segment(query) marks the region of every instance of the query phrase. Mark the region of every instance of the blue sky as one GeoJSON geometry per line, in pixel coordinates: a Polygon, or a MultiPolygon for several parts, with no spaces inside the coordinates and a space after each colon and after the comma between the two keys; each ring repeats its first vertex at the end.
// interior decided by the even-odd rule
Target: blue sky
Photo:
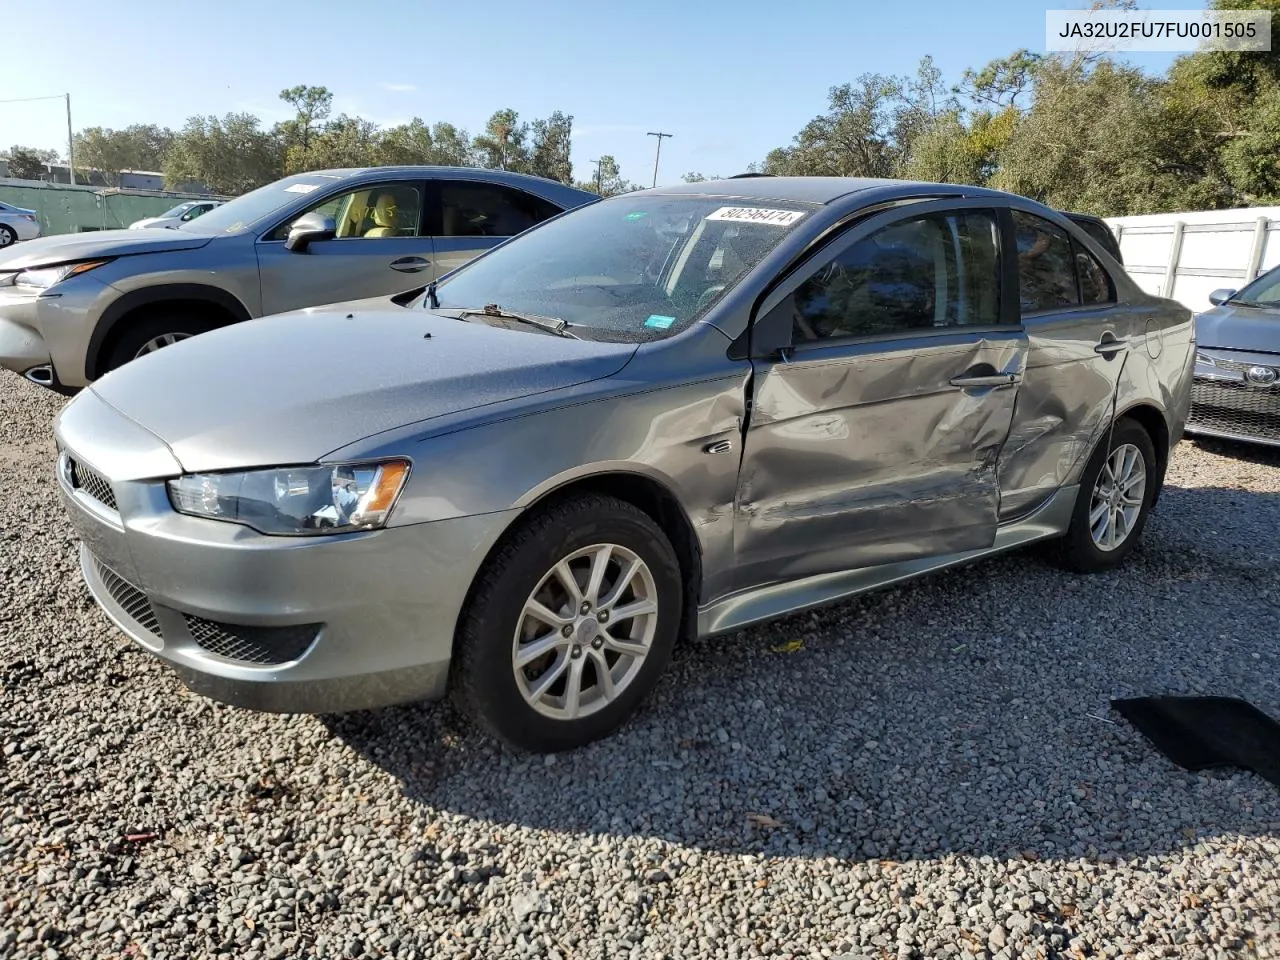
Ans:
{"type": "MultiPolygon", "coordinates": [[[[0,99],[70,93],[75,128],[151,122],[178,128],[191,114],[251,110],[269,124],[289,115],[277,92],[298,83],[326,85],[335,93],[335,112],[347,111],[389,126],[419,116],[429,122],[447,120],[477,133],[493,110],[510,106],[528,120],[560,109],[574,116],[574,174],[586,180],[594,169],[589,161],[606,153],[618,158],[624,176],[647,185],[652,180],[656,130],[676,134],[663,142],[659,182],[673,182],[689,170],[729,176],[778,145],[786,145],[805,122],[824,110],[827,89],[866,72],[911,74],[922,56],[930,54],[952,83],[962,71],[1022,47],[1044,50],[1046,8],[1085,8],[1080,0],[1038,5],[1025,0],[892,2],[857,0],[713,3],[672,0],[524,0],[367,0],[358,4],[331,0],[61,0],[52,7],[22,2],[3,13],[8,63],[0,99]]],[[[66,122],[62,103],[0,104],[0,149],[17,143],[65,150],[66,122]]],[[[1155,71],[1168,65],[1168,54],[1135,54],[1132,62],[1155,71]]],[[[1160,0],[1142,7],[1197,10],[1203,0],[1160,0]]]]}

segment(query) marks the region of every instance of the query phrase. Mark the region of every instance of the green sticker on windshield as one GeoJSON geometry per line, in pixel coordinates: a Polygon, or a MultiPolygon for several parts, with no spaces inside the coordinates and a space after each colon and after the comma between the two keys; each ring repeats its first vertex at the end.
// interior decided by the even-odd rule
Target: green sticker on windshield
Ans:
{"type": "Polygon", "coordinates": [[[630,221],[635,221],[643,218],[647,216],[647,212],[642,211],[638,211],[627,214],[624,219],[630,221]]]}
{"type": "Polygon", "coordinates": [[[647,327],[659,329],[668,329],[675,323],[676,319],[675,317],[659,315],[650,315],[643,324],[647,327]]]}

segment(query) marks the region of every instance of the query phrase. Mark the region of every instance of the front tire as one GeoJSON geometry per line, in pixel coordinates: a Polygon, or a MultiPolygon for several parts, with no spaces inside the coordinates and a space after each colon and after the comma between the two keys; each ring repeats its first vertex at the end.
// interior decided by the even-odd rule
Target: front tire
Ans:
{"type": "Polygon", "coordinates": [[[193,336],[213,330],[222,325],[216,318],[198,312],[186,313],[174,308],[165,308],[147,314],[143,316],[122,321],[126,326],[122,333],[115,338],[105,356],[100,375],[105,374],[139,357],[193,336]]]}
{"type": "Polygon", "coordinates": [[[1060,559],[1066,567],[1081,573],[1096,573],[1116,568],[1123,563],[1139,541],[1148,518],[1159,480],[1154,444],[1146,430],[1135,421],[1123,418],[1116,422],[1110,436],[1098,445],[1083,474],[1071,524],[1060,545],[1060,559]]]}
{"type": "Polygon", "coordinates": [[[490,734],[518,748],[538,753],[576,748],[610,734],[631,715],[664,672],[682,620],[683,589],[679,562],[667,537],[650,516],[627,502],[593,493],[554,504],[517,529],[481,572],[463,615],[456,639],[451,695],[459,708],[490,734]]]}

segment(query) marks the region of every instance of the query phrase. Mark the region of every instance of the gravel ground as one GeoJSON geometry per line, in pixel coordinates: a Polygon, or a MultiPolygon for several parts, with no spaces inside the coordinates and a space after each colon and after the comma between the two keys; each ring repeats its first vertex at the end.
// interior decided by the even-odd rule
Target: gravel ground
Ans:
{"type": "Polygon", "coordinates": [[[495,749],[441,705],[328,718],[257,715],[199,700],[110,626],[82,589],[52,479],[50,423],[60,400],[5,373],[0,393],[0,957],[434,957],[1274,957],[1280,957],[1280,791],[1249,772],[1190,775],[1169,764],[1108,709],[1109,697],[1155,693],[1239,694],[1280,717],[1280,644],[1274,627],[1280,595],[1280,458],[1232,447],[1181,445],[1142,550],[1124,571],[1092,578],[1069,577],[1025,552],[728,638],[684,645],[654,700],[615,738],[550,760],[495,749]]]}

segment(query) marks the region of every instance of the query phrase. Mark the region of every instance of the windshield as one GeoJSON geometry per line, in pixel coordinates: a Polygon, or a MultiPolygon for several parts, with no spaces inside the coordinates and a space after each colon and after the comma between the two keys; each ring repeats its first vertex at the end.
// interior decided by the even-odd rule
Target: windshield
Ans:
{"type": "Polygon", "coordinates": [[[170,209],[159,216],[163,218],[178,217],[196,204],[187,202],[170,209]]]}
{"type": "Polygon", "coordinates": [[[199,217],[181,225],[179,229],[204,234],[233,234],[242,232],[260,219],[318,189],[330,186],[340,178],[330,175],[303,174],[285,178],[263,186],[214,208],[199,217]]]}
{"type": "Polygon", "coordinates": [[[813,208],[808,205],[771,201],[734,202],[721,198],[652,195],[632,198],[622,197],[594,203],[537,227],[457,271],[437,286],[438,309],[481,309],[491,303],[503,310],[564,319],[571,327],[591,329],[593,338],[637,341],[667,337],[692,324],[765,257],[813,208]]]}
{"type": "Polygon", "coordinates": [[[1229,302],[1255,306],[1280,307],[1280,267],[1275,267],[1248,285],[1231,297],[1229,302]]]}

